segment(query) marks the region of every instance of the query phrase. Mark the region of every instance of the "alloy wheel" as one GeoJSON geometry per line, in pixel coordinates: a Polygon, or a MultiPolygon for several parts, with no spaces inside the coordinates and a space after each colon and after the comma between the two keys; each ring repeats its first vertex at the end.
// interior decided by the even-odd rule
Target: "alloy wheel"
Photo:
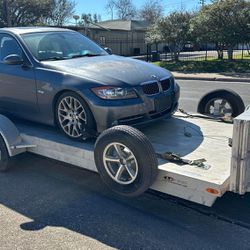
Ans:
{"type": "Polygon", "coordinates": [[[135,181],[136,178],[138,174],[138,164],[136,158],[131,150],[126,146],[120,143],[109,143],[104,150],[103,157],[103,162],[106,170],[109,176],[115,181],[120,184],[126,185],[130,184],[135,181]]]}
{"type": "Polygon", "coordinates": [[[64,131],[67,134],[71,137],[76,138],[80,137],[82,135],[83,125],[87,124],[87,118],[85,110],[83,106],[80,102],[79,100],[74,97],[70,96],[67,96],[62,99],[59,103],[58,108],[58,117],[60,124],[61,127],[64,131]]]}
{"type": "Polygon", "coordinates": [[[205,108],[206,113],[211,115],[218,116],[232,116],[233,112],[233,110],[230,103],[226,100],[221,98],[215,98],[217,99],[212,99],[212,100],[208,102],[205,108]]]}

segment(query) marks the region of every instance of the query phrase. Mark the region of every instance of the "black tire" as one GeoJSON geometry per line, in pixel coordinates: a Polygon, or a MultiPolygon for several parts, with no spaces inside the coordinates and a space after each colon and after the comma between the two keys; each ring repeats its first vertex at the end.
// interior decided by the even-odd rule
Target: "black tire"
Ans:
{"type": "Polygon", "coordinates": [[[94,154],[96,166],[101,177],[105,184],[113,191],[121,195],[129,197],[134,197],[139,195],[146,191],[152,184],[155,180],[158,172],[158,163],[156,154],[152,145],[148,139],[143,133],[136,129],[129,126],[121,125],[105,130],[98,138],[95,144],[94,154]],[[112,179],[105,168],[103,157],[105,148],[111,143],[120,143],[124,145],[129,148],[135,157],[138,164],[138,173],[135,180],[131,183],[126,185],[121,184],[112,179]]]}
{"type": "Polygon", "coordinates": [[[199,102],[198,106],[197,111],[202,114],[208,114],[206,108],[209,102],[214,99],[225,99],[230,105],[232,109],[232,117],[235,117],[239,115],[244,112],[245,108],[244,102],[243,101],[241,97],[235,92],[231,90],[220,89],[218,90],[217,90],[210,92],[203,96],[199,102]]]}
{"type": "Polygon", "coordinates": [[[84,140],[91,137],[95,137],[96,135],[96,125],[95,120],[91,111],[84,99],[76,93],[72,91],[68,91],[66,92],[65,92],[57,99],[55,107],[55,115],[56,123],[59,128],[65,135],[71,139],[79,141],[82,140],[84,140]],[[78,136],[72,136],[66,133],[63,128],[60,122],[59,117],[58,111],[60,102],[67,97],[72,97],[76,99],[77,99],[84,109],[86,114],[86,119],[87,121],[85,125],[83,122],[81,123],[83,127],[80,135],[78,136]]]}
{"type": "Polygon", "coordinates": [[[10,159],[9,155],[5,142],[2,137],[1,135],[0,138],[0,157],[1,155],[0,162],[0,172],[5,172],[9,170],[10,164],[10,159]]]}

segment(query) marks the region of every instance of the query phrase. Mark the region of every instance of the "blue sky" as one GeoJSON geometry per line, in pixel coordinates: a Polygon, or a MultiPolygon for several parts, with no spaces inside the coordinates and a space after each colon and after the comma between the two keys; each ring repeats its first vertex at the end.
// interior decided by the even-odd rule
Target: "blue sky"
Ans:
{"type": "MultiPolygon", "coordinates": [[[[75,0],[76,4],[77,4],[76,9],[76,14],[81,15],[79,14],[86,13],[92,13],[92,14],[96,13],[101,15],[102,16],[102,20],[106,20],[111,18],[110,17],[106,12],[105,7],[107,0],[75,0]]],[[[199,0],[162,0],[163,5],[165,9],[165,14],[166,14],[174,10],[179,10],[182,8],[181,7],[188,10],[191,10],[199,7],[199,0]]],[[[145,0],[133,0],[133,2],[136,6],[138,8],[144,4],[145,0]]]]}

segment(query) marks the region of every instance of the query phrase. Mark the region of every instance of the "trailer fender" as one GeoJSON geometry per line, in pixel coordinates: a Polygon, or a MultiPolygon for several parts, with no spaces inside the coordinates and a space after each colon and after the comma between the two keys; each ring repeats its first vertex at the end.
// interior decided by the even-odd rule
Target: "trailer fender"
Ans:
{"type": "Polygon", "coordinates": [[[19,132],[17,128],[14,124],[14,123],[9,120],[6,116],[2,115],[0,115],[0,135],[3,139],[5,143],[6,147],[8,151],[9,156],[11,157],[18,154],[26,151],[26,149],[22,147],[20,148],[17,146],[22,144],[22,140],[19,132]]]}

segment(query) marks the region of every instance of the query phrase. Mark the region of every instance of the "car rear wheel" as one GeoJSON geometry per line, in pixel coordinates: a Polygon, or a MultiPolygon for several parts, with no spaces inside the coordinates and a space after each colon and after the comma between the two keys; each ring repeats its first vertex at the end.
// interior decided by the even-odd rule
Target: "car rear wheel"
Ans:
{"type": "Polygon", "coordinates": [[[55,109],[57,123],[61,131],[66,135],[72,139],[77,140],[85,139],[89,137],[95,133],[96,128],[94,119],[92,114],[88,106],[83,99],[77,94],[73,92],[66,92],[60,96],[57,101],[56,106],[56,111],[55,109]]]}

